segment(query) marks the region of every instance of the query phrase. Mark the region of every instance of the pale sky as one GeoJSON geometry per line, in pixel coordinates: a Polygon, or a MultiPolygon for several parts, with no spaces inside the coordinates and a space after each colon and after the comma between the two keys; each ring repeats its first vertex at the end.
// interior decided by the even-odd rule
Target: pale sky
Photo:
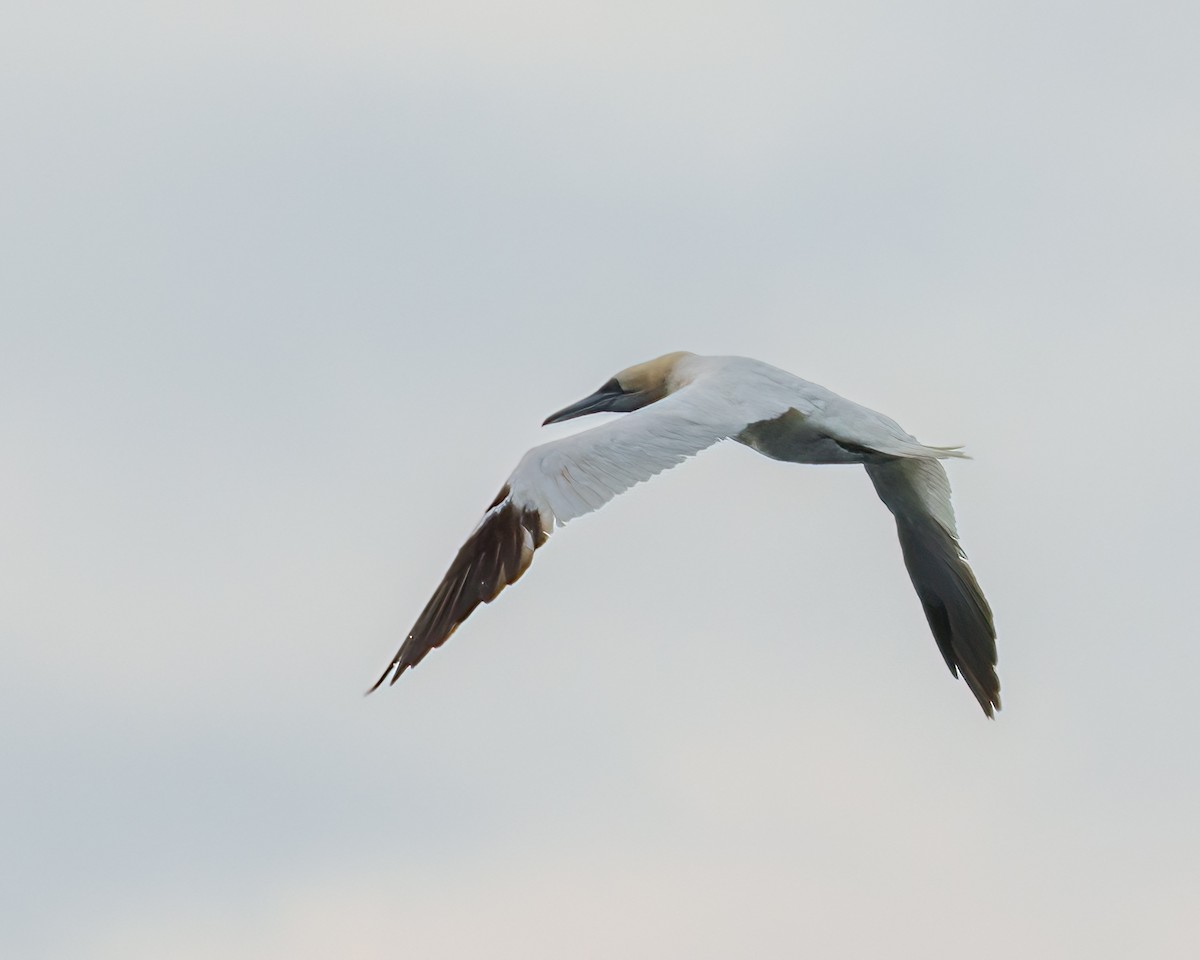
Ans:
{"type": "Polygon", "coordinates": [[[0,450],[0,640],[5,651],[0,955],[27,958],[678,958],[1193,958],[1200,938],[1200,727],[1190,683],[1200,672],[1195,613],[1200,224],[1200,12],[1194,3],[372,3],[244,2],[35,4],[0,15],[0,450]],[[962,539],[997,616],[1004,709],[992,723],[945,669],[904,571],[891,519],[859,468],[795,467],[725,443],[558,532],[523,579],[394,687],[363,699],[503,479],[529,445],[590,424],[538,425],[627,365],[674,349],[759,357],[889,414],[929,444],[965,443],[974,460],[949,464],[962,539]]]}

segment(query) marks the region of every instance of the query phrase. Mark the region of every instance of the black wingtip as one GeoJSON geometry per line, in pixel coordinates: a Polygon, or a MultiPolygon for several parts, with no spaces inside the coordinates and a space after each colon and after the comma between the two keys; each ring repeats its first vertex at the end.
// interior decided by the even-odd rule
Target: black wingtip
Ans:
{"type": "MultiPolygon", "coordinates": [[[[368,696],[378,689],[393,671],[396,665],[396,661],[393,661],[374,684],[364,693],[364,697],[368,696]]],[[[392,678],[391,683],[394,683],[396,678],[399,674],[398,670],[392,678]]]]}
{"type": "Polygon", "coordinates": [[[481,603],[490,603],[504,588],[519,579],[531,562],[533,552],[545,542],[548,535],[536,508],[516,506],[512,501],[509,486],[505,485],[495,499],[484,519],[461,548],[443,579],[384,673],[366,693],[375,692],[390,676],[389,687],[408,669],[414,667],[433,649],[442,645],[481,603]]]}
{"type": "Polygon", "coordinates": [[[994,721],[996,712],[1001,710],[1000,687],[994,663],[982,680],[964,664],[960,664],[961,675],[976,698],[986,716],[994,721]]]}

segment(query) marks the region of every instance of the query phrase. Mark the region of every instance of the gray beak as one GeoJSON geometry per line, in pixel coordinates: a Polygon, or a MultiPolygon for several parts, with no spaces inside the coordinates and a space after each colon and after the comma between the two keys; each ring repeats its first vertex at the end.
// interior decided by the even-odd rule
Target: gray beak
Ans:
{"type": "Polygon", "coordinates": [[[543,425],[560,422],[597,412],[626,412],[636,409],[643,405],[638,393],[626,393],[615,378],[610,380],[594,393],[575,403],[553,414],[544,420],[543,425]]]}

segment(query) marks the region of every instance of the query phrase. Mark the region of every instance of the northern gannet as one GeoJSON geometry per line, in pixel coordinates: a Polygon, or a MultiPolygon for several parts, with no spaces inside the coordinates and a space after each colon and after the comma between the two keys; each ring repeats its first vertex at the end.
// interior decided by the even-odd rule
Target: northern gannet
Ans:
{"type": "Polygon", "coordinates": [[[731,438],[773,459],[806,464],[863,464],[880,498],[895,517],[903,558],[941,654],[953,675],[963,678],[989,718],[1000,707],[995,634],[991,610],[959,544],[947,476],[940,459],[965,456],[958,448],[925,446],[889,418],[773,366],[749,358],[700,356],[676,351],[619,372],[589,396],[549,416],[544,425],[599,412],[624,412],[630,415],[533,448],[525,454],[467,540],[394,658],[369,693],[391,675],[391,682],[447,640],[481,602],[489,602],[521,576],[555,527],[599,508],[619,494],[725,438],[731,438]]]}

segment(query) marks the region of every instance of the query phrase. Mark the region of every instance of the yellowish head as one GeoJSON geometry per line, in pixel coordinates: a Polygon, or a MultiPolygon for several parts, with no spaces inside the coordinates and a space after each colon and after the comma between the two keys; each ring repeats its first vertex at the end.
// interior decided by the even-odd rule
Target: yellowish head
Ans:
{"type": "Polygon", "coordinates": [[[685,351],[676,351],[630,367],[620,372],[613,378],[626,393],[635,393],[644,394],[652,397],[648,402],[662,398],[677,389],[679,384],[675,383],[673,377],[680,360],[693,355],[685,351]]]}
{"type": "Polygon", "coordinates": [[[676,390],[686,382],[680,375],[680,361],[693,355],[685,351],[676,351],[627,368],[617,374],[594,393],[546,418],[545,424],[559,422],[597,412],[627,412],[638,409],[663,398],[676,390]]]}

